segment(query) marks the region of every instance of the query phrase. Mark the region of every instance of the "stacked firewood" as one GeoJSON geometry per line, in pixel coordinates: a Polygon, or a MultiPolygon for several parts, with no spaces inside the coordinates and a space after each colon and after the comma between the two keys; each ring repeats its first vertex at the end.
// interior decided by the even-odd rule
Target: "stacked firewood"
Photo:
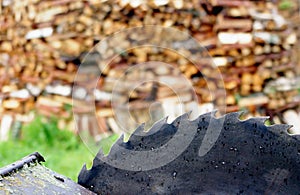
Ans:
{"type": "MultiPolygon", "coordinates": [[[[290,0],[288,1],[279,1],[278,4],[280,12],[285,18],[287,18],[290,23],[292,29],[296,32],[297,36],[297,40],[299,40],[300,36],[300,29],[299,25],[300,21],[300,16],[299,12],[300,8],[300,2],[296,0],[290,0]]],[[[300,72],[300,46],[299,42],[297,42],[293,55],[293,59],[297,64],[298,67],[296,71],[299,76],[300,72]]]]}
{"type": "Polygon", "coordinates": [[[281,77],[268,83],[264,90],[264,92],[268,95],[269,99],[268,105],[266,111],[268,115],[272,118],[275,123],[286,123],[294,126],[290,128],[290,133],[295,133],[300,134],[300,125],[299,121],[300,117],[299,109],[300,101],[299,90],[300,82],[300,78],[289,78],[281,77]]]}
{"type": "MultiPolygon", "coordinates": [[[[290,27],[287,21],[278,13],[277,8],[272,2],[264,1],[255,2],[247,1],[214,1],[209,4],[216,7],[223,6],[223,10],[217,16],[216,23],[213,29],[217,32],[218,42],[216,48],[210,50],[210,54],[212,55],[216,65],[219,66],[224,78],[227,95],[226,102],[228,111],[235,111],[241,109],[246,108],[255,115],[260,108],[268,108],[275,103],[268,103],[271,98],[268,93],[264,93],[264,89],[270,80],[278,79],[281,77],[295,79],[297,66],[292,57],[294,47],[296,43],[296,34],[290,27]]],[[[288,93],[289,99],[293,99],[297,93],[288,93]]],[[[286,103],[283,98],[279,101],[286,103]]],[[[265,115],[264,110],[261,114],[265,115]]]]}
{"type": "MultiPolygon", "coordinates": [[[[273,80],[283,76],[290,78],[296,77],[293,71],[296,67],[291,58],[291,49],[296,44],[295,35],[290,29],[284,18],[276,12],[276,8],[273,3],[268,2],[234,1],[236,2],[224,1],[218,1],[214,4],[205,2],[202,5],[208,15],[205,20],[201,20],[201,27],[198,32],[189,29],[192,35],[207,48],[213,59],[214,64],[220,69],[223,75],[226,94],[225,102],[223,96],[218,96],[218,92],[213,90],[223,88],[220,84],[220,80],[212,75],[213,71],[207,67],[205,63],[199,62],[198,66],[190,63],[175,53],[165,52],[154,52],[148,48],[139,48],[128,51],[127,55],[114,64],[105,78],[104,83],[111,82],[112,80],[120,77],[124,71],[128,69],[128,65],[145,62],[150,60],[161,61],[169,63],[180,69],[187,79],[191,80],[200,104],[213,102],[221,108],[224,104],[228,112],[235,111],[246,108],[255,115],[266,114],[265,109],[258,108],[269,108],[270,93],[264,93],[264,89],[269,80],[273,80]]],[[[143,101],[148,94],[137,93],[135,91],[131,94],[133,98],[126,99],[131,106],[130,99],[135,103],[140,101],[138,105],[142,104],[147,105],[143,101]]],[[[140,91],[150,93],[152,84],[150,84],[140,91]]],[[[173,104],[169,108],[168,115],[172,116],[175,114],[169,112],[177,106],[173,104]]],[[[290,99],[294,99],[296,92],[288,94],[290,99]]],[[[166,94],[166,89],[162,88],[158,94],[166,94]]],[[[191,51],[185,50],[186,56],[191,57],[191,51]]],[[[146,118],[140,116],[141,122],[146,118]]],[[[124,90],[132,92],[125,87],[124,90]]],[[[130,81],[124,81],[131,85],[130,81]]],[[[201,15],[201,11],[196,15],[201,15]]],[[[112,93],[108,89],[107,93],[112,93]]],[[[131,97],[129,93],[126,97],[131,97]]],[[[109,86],[114,86],[110,83],[109,86]]],[[[125,41],[118,41],[121,43],[125,41]]]]}
{"type": "Polygon", "coordinates": [[[265,93],[269,95],[270,100],[268,103],[268,108],[273,111],[285,109],[290,107],[294,107],[299,105],[300,101],[299,102],[298,90],[300,83],[299,77],[298,79],[290,79],[283,77],[282,77],[278,79],[270,82],[268,84],[265,88],[265,93]]]}
{"type": "Polygon", "coordinates": [[[299,83],[296,78],[297,77],[298,67],[297,63],[293,57],[295,55],[294,50],[297,39],[297,35],[295,31],[292,31],[292,28],[288,28],[288,24],[282,16],[278,14],[276,9],[273,4],[266,4],[269,11],[267,13],[264,6],[258,3],[257,11],[252,13],[255,20],[254,31],[255,38],[257,45],[256,47],[270,48],[270,50],[264,48],[264,52],[257,54],[257,58],[260,60],[259,65],[259,71],[266,76],[263,78],[269,82],[265,82],[265,87],[264,91],[269,99],[267,106],[268,113],[280,113],[287,110],[299,108],[299,98],[297,98],[298,94],[299,83]]]}
{"type": "MultiPolygon", "coordinates": [[[[78,67],[84,56],[95,44],[106,36],[125,28],[146,25],[158,25],[166,27],[175,26],[179,29],[187,32],[198,33],[198,39],[203,40],[212,35],[201,36],[201,33],[210,31],[206,26],[201,26],[201,18],[206,15],[198,1],[184,2],[180,0],[172,1],[121,1],[114,2],[61,0],[51,1],[28,0],[23,2],[11,1],[2,1],[0,18],[1,26],[0,32],[1,68],[1,76],[0,83],[2,90],[2,103],[1,114],[12,113],[12,118],[16,118],[16,114],[24,115],[35,108],[39,113],[47,116],[54,115],[58,116],[62,119],[60,123],[62,127],[69,123],[71,114],[69,107],[72,103],[72,94],[78,101],[74,106],[81,105],[74,109],[79,118],[89,118],[78,125],[84,128],[92,129],[95,124],[90,120],[90,111],[83,102],[87,92],[86,88],[72,89],[73,82],[78,67]]],[[[128,63],[145,61],[143,53],[136,49],[136,56],[127,59],[128,63]]],[[[148,58],[152,60],[164,61],[164,56],[154,54],[148,58]]],[[[105,107],[99,102],[98,113],[105,113],[105,107]]],[[[106,121],[102,132],[112,128],[107,126],[107,122],[106,121]]],[[[181,60],[182,67],[186,63],[181,60]]],[[[102,90],[98,94],[104,95],[102,90]]],[[[102,118],[99,123],[104,121],[102,118]]]]}
{"type": "MultiPolygon", "coordinates": [[[[26,114],[33,110],[47,116],[55,115],[60,117],[59,125],[63,128],[75,128],[72,118],[73,114],[77,120],[79,129],[89,129],[92,135],[113,131],[119,133],[121,129],[117,120],[125,120],[128,108],[133,121],[128,121],[126,128],[133,129],[137,123],[159,119],[162,114],[169,115],[171,119],[183,112],[197,108],[200,113],[214,109],[212,103],[222,108],[227,106],[227,111],[235,111],[245,107],[256,113],[256,105],[263,105],[272,109],[275,103],[268,103],[274,96],[263,92],[268,81],[283,77],[295,79],[295,66],[291,58],[291,50],[296,42],[297,38],[284,19],[277,12],[273,2],[241,0],[216,0],[212,1],[192,0],[187,2],[182,0],[128,0],[106,1],[84,0],[80,1],[66,0],[45,1],[39,0],[14,1],[4,0],[0,6],[0,59],[1,115],[5,116],[6,124],[11,124],[14,119],[26,122],[31,118],[26,114]],[[185,46],[177,52],[167,49],[160,49],[148,47],[132,48],[112,60],[106,69],[97,57],[110,56],[119,48],[124,49],[132,46],[131,42],[141,36],[137,31],[125,39],[121,37],[104,47],[94,49],[92,59],[84,59],[85,55],[100,41],[104,41],[107,36],[126,28],[142,26],[143,25],[155,25],[175,28],[182,31],[184,35],[173,37],[172,33],[154,34],[153,40],[165,45],[174,42],[185,46]],[[185,33],[191,34],[212,56],[212,62],[205,56],[201,61],[195,56],[204,54],[189,49],[191,43],[185,33]],[[101,71],[101,75],[96,89],[92,92],[96,101],[96,119],[93,115],[94,110],[85,103],[91,93],[89,81],[97,80],[101,71]],[[88,81],[79,86],[72,88],[78,67],[82,63],[88,67],[87,74],[82,78],[88,81]],[[135,68],[150,60],[170,64],[170,66],[158,65],[143,69],[135,68]],[[191,83],[183,86],[182,77],[186,78],[191,83]],[[222,72],[223,80],[219,77],[215,65],[222,72]],[[116,83],[121,83],[119,90],[113,90],[116,83]],[[141,78],[156,81],[141,83],[141,78]],[[116,118],[115,110],[119,111],[120,118],[116,118]],[[118,98],[118,104],[114,105],[114,97],[118,98]],[[133,69],[126,76],[123,72],[133,69]],[[226,92],[226,99],[223,95],[224,87],[226,92]],[[136,88],[131,88],[131,84],[136,84],[136,88]],[[192,63],[190,59],[197,59],[192,63]],[[179,107],[183,103],[183,108],[179,107]]],[[[290,100],[297,93],[293,92],[281,96],[290,100]]],[[[3,129],[7,129],[9,125],[3,125],[3,129]]]]}

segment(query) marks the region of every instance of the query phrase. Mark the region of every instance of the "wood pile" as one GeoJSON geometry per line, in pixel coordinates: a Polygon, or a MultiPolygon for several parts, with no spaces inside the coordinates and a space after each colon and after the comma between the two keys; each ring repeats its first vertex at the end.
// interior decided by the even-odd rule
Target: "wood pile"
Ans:
{"type": "MultiPolygon", "coordinates": [[[[89,0],[78,1],[66,0],[45,1],[35,0],[28,0],[20,2],[7,0],[1,2],[0,30],[1,74],[0,84],[2,91],[2,107],[1,113],[10,113],[14,119],[16,114],[26,115],[31,110],[35,109],[39,113],[47,116],[52,115],[60,116],[62,127],[72,126],[71,113],[69,107],[72,103],[72,95],[79,98],[77,105],[80,109],[73,108],[81,121],[79,127],[93,129],[93,120],[90,116],[90,111],[82,101],[87,91],[83,88],[74,91],[72,87],[77,68],[84,56],[94,45],[108,35],[125,28],[146,25],[160,25],[165,27],[174,26],[186,32],[198,32],[207,31],[207,27],[203,26],[203,30],[199,30],[201,22],[200,17],[207,15],[198,4],[198,1],[191,1],[187,3],[180,0],[172,1],[153,1],[149,2],[139,1],[108,1],[104,2],[89,0]]],[[[144,54],[135,50],[137,57],[127,60],[141,62],[144,54]]],[[[105,108],[101,107],[97,113],[108,113],[112,111],[105,112],[105,108]]],[[[152,55],[151,60],[158,60],[162,57],[152,55]]],[[[105,121],[104,129],[99,132],[108,131],[107,125],[105,121]]],[[[206,35],[200,39],[206,39],[206,35]]],[[[104,120],[99,119],[100,123],[104,120]]]]}
{"type": "MultiPolygon", "coordinates": [[[[297,40],[299,40],[300,36],[300,25],[299,27],[300,19],[300,2],[297,0],[291,0],[287,1],[279,1],[278,4],[280,12],[285,18],[287,18],[291,25],[291,28],[296,32],[297,36],[297,40]]],[[[296,62],[298,67],[296,71],[299,76],[300,72],[300,45],[298,41],[295,48],[295,49],[293,53],[293,60],[296,62]]]]}
{"type": "MultiPolygon", "coordinates": [[[[291,79],[287,80],[285,78],[281,78],[271,82],[269,84],[266,88],[266,92],[272,93],[273,110],[272,107],[268,110],[269,115],[272,116],[277,123],[285,123],[293,125],[290,131],[290,133],[296,134],[300,134],[300,125],[299,120],[300,116],[299,111],[299,102],[300,100],[298,91],[299,87],[299,76],[295,79],[291,79]],[[275,97],[275,93],[281,94],[282,98],[286,103],[283,107],[283,101],[280,106],[275,106],[275,103],[279,100],[275,97]]],[[[290,22],[291,29],[295,31],[297,36],[296,39],[299,40],[300,38],[300,29],[299,25],[300,21],[300,17],[299,13],[300,7],[300,2],[296,0],[292,0],[290,1],[279,1],[278,4],[280,13],[290,22]]],[[[298,75],[300,74],[300,45],[298,41],[297,41],[292,54],[292,58],[293,62],[297,64],[297,68],[293,71],[298,75]]]]}
{"type": "MultiPolygon", "coordinates": [[[[248,1],[235,1],[234,6],[230,3],[224,6],[224,10],[217,17],[215,28],[218,38],[218,43],[215,49],[210,50],[211,55],[214,57],[216,65],[220,67],[224,75],[225,85],[227,92],[227,105],[240,105],[235,109],[240,109],[244,103],[237,102],[237,98],[234,98],[235,95],[241,96],[241,100],[245,97],[256,93],[261,94],[268,80],[276,79],[282,75],[291,77],[295,76],[292,71],[296,67],[291,60],[291,48],[296,44],[295,33],[291,32],[284,18],[276,12],[276,7],[270,2],[261,1],[253,3],[248,1]],[[226,82],[227,78],[231,82],[226,82]]],[[[268,102],[264,94],[256,97],[256,101],[251,103],[246,103],[249,105],[262,105],[268,102]]]]}
{"type": "MultiPolygon", "coordinates": [[[[112,93],[114,84],[122,77],[124,86],[114,94],[120,101],[129,106],[130,114],[136,118],[132,121],[128,121],[126,128],[133,129],[135,124],[162,117],[156,113],[164,113],[172,119],[180,113],[197,108],[200,113],[214,109],[212,105],[226,105],[228,112],[246,108],[254,114],[264,114],[265,110],[272,110],[276,106],[288,103],[297,95],[295,91],[275,96],[263,91],[268,82],[283,77],[295,80],[297,67],[291,58],[293,48],[296,43],[297,36],[282,16],[276,12],[277,8],[272,2],[243,0],[216,0],[212,1],[196,0],[187,1],[179,0],[153,0],[149,1],[135,0],[98,1],[92,0],[75,1],[71,0],[58,0],[50,1],[32,0],[18,1],[2,0],[0,8],[0,58],[1,116],[11,116],[11,120],[7,117],[1,117],[7,121],[0,131],[7,132],[14,121],[28,122],[32,118],[28,114],[32,109],[46,116],[55,115],[60,117],[59,125],[63,128],[76,129],[72,119],[73,113],[77,121],[77,129],[88,130],[95,136],[113,131],[117,133],[121,131],[117,120],[124,120],[115,117],[112,108],[112,93]],[[221,71],[224,81],[219,79],[209,62],[201,61],[194,64],[188,60],[196,54],[190,49],[183,49],[184,57],[176,52],[165,49],[154,49],[150,47],[132,48],[112,61],[106,70],[97,62],[98,56],[114,54],[116,47],[124,48],[129,47],[131,43],[121,38],[105,48],[95,48],[94,59],[89,62],[84,58],[87,52],[107,36],[126,28],[144,25],[157,25],[165,27],[174,27],[191,35],[208,50],[214,63],[221,71]],[[72,88],[78,67],[82,63],[99,65],[103,75],[98,82],[97,89],[93,92],[96,100],[96,116],[93,116],[91,108],[84,102],[91,92],[89,82],[80,87],[72,88]],[[156,61],[171,64],[171,66],[156,66],[146,69],[137,69],[123,78],[125,71],[134,65],[149,61],[156,61]],[[147,82],[132,89],[130,85],[140,82],[141,78],[167,82],[167,86],[156,82],[147,82]],[[180,86],[182,77],[187,78],[192,85],[180,86]],[[226,99],[222,98],[222,90],[223,84],[226,91],[226,99]],[[179,91],[182,101],[178,101],[175,91],[179,91]],[[258,107],[264,107],[262,113],[257,113],[258,107]],[[153,109],[153,113],[147,113],[150,105],[153,109]],[[272,99],[280,99],[281,103],[276,102],[272,99]],[[76,103],[72,104],[72,95],[76,103]],[[184,107],[179,107],[183,101],[184,107]],[[71,105],[75,106],[72,110],[71,105]]],[[[189,46],[188,37],[174,37],[170,34],[156,36],[158,42],[179,41],[189,46]]],[[[100,70],[90,69],[84,79],[88,81],[96,80],[100,70]]],[[[131,34],[130,40],[137,38],[139,34],[131,34]]],[[[121,112],[123,108],[119,105],[115,109],[121,112]]]]}

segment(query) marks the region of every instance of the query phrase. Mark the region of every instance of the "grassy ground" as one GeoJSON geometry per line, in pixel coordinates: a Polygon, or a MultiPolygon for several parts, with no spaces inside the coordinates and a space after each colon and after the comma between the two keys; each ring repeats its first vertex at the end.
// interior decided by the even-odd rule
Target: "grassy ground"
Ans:
{"type": "MultiPolygon", "coordinates": [[[[80,139],[79,137],[68,131],[58,129],[56,120],[54,119],[45,122],[38,116],[33,122],[23,127],[22,130],[21,138],[16,140],[10,139],[9,141],[0,143],[0,168],[15,161],[20,159],[25,156],[36,151],[42,154],[46,161],[44,165],[49,168],[76,181],[79,172],[85,163],[90,167],[94,157],[80,139]]],[[[104,148],[103,148],[106,153],[109,151],[112,141],[116,140],[117,136],[113,136],[100,143],[104,148]]]]}
{"type": "Polygon", "coordinates": [[[279,9],[283,10],[287,10],[292,8],[294,6],[292,1],[290,0],[281,0],[279,4],[279,9]]]}

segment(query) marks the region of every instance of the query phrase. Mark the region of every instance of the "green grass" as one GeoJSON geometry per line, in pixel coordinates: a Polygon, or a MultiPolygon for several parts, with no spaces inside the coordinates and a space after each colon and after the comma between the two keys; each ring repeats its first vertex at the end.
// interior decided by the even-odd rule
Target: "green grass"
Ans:
{"type": "MultiPolygon", "coordinates": [[[[41,117],[36,117],[34,121],[26,125],[22,128],[21,139],[11,139],[8,141],[0,143],[0,168],[15,161],[20,159],[25,156],[36,151],[40,153],[45,158],[46,162],[43,164],[50,169],[68,177],[77,182],[77,177],[83,165],[86,164],[90,168],[92,164],[92,161],[94,157],[78,136],[74,135],[72,132],[65,130],[60,130],[57,125],[57,121],[54,117],[46,121],[41,117]]],[[[100,145],[107,154],[113,141],[117,139],[115,135],[100,142],[100,145]]]]}
{"type": "Polygon", "coordinates": [[[284,10],[288,10],[292,8],[293,7],[293,3],[289,0],[282,0],[279,5],[279,9],[284,10]]]}

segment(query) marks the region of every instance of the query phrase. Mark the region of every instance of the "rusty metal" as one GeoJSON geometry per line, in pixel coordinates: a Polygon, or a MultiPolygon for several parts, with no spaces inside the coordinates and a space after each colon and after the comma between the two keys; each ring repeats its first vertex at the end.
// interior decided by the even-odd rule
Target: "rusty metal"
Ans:
{"type": "Polygon", "coordinates": [[[34,153],[29,155],[23,158],[23,159],[9,165],[5,167],[1,168],[0,169],[0,176],[4,177],[17,171],[23,168],[24,166],[25,165],[30,166],[31,163],[36,163],[45,162],[44,158],[37,152],[34,153]]]}
{"type": "Polygon", "coordinates": [[[0,194],[23,194],[27,195],[42,194],[95,194],[74,182],[70,179],[55,172],[41,165],[41,162],[45,162],[44,158],[40,154],[36,152],[25,157],[23,159],[5,167],[0,169],[0,194]]]}

